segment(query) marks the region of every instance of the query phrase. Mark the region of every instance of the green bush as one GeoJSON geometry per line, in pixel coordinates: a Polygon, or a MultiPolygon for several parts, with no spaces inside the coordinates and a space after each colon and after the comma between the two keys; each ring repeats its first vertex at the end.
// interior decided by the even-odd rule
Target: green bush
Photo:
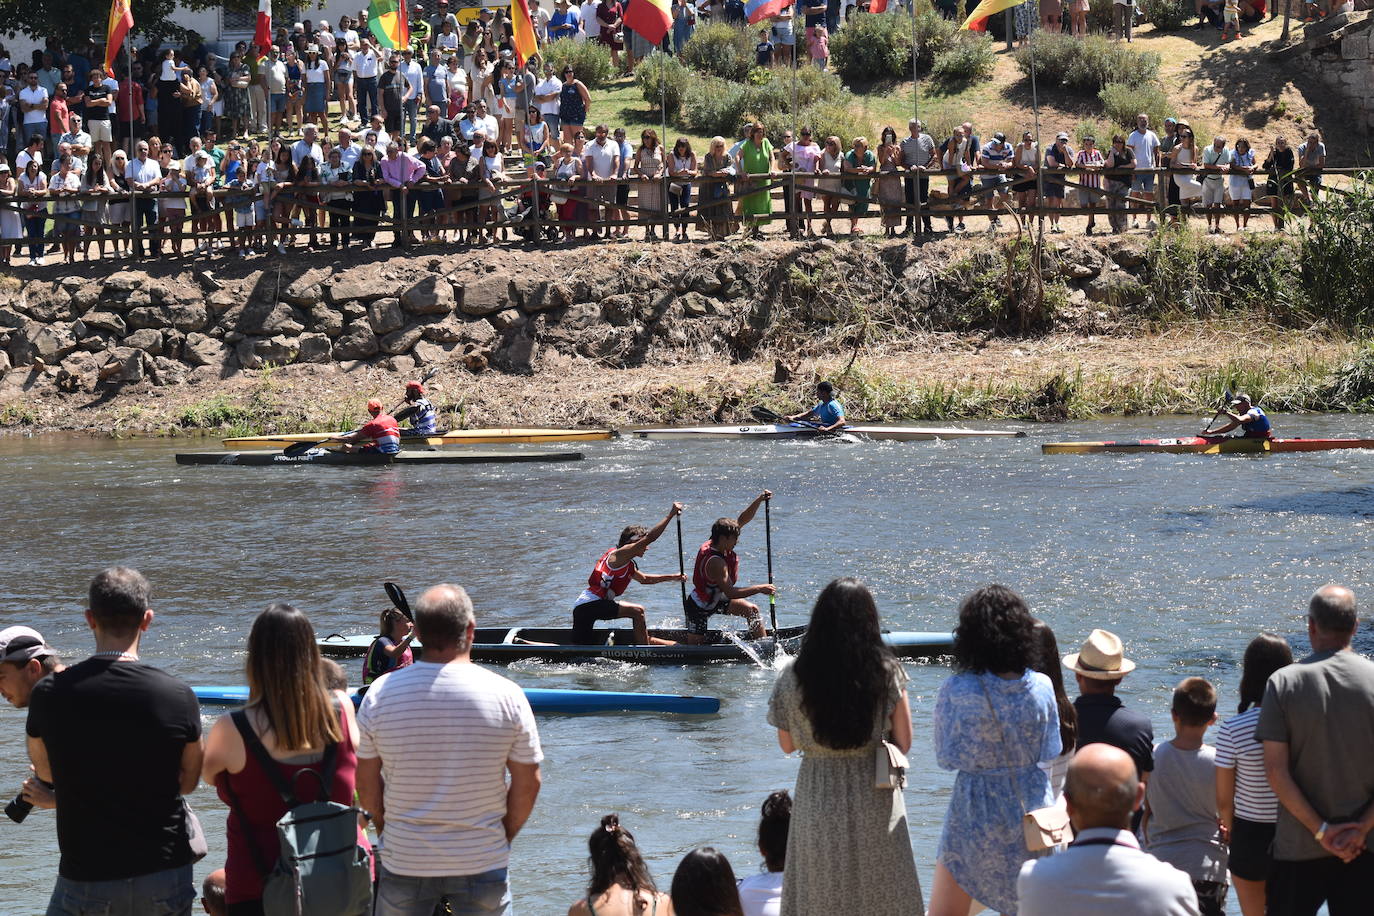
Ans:
{"type": "Polygon", "coordinates": [[[1098,93],[1106,116],[1112,124],[1133,130],[1138,113],[1143,112],[1150,116],[1150,124],[1161,124],[1170,111],[1170,105],[1167,95],[1158,86],[1150,84],[1135,86],[1122,83],[1109,83],[1098,93]]]}
{"type": "Polygon", "coordinates": [[[931,72],[932,79],[947,85],[958,85],[990,77],[995,70],[996,58],[991,39],[987,36],[970,33],[961,33],[951,45],[937,56],[931,72]]]}
{"type": "Polygon", "coordinates": [[[1374,314],[1374,172],[1366,171],[1354,176],[1346,193],[1338,195],[1327,191],[1311,209],[1306,224],[1298,223],[1302,250],[1301,285],[1317,315],[1337,316],[1355,326],[1368,327],[1374,314]]]}
{"type": "Polygon", "coordinates": [[[1180,29],[1195,16],[1194,4],[1189,0],[1140,0],[1140,7],[1146,19],[1152,23],[1158,31],[1175,31],[1180,29]]]}
{"type": "Polygon", "coordinates": [[[1109,82],[1140,86],[1157,83],[1161,59],[1157,53],[1138,51],[1123,43],[1111,41],[1102,35],[1093,35],[1080,39],[1067,35],[1047,35],[1037,32],[1028,46],[1017,49],[1014,56],[1019,69],[1029,78],[1031,71],[1031,53],[1033,48],[1036,79],[1044,87],[1061,87],[1086,94],[1098,94],[1109,82]]]}
{"type": "Polygon", "coordinates": [[[755,62],[755,33],[722,22],[698,25],[682,50],[681,57],[684,63],[701,73],[729,80],[742,81],[746,79],[755,62]]]}
{"type": "Polygon", "coordinates": [[[1014,50],[1014,60],[1026,78],[1030,79],[1032,75],[1032,61],[1034,65],[1034,77],[1040,86],[1057,87],[1063,84],[1078,50],[1079,39],[1065,33],[1050,33],[1035,31],[1028,44],[1014,50]]]}
{"type": "Polygon", "coordinates": [[[745,86],[712,77],[699,77],[689,85],[683,104],[681,119],[687,130],[710,137],[717,134],[726,138],[729,144],[737,138],[746,110],[745,86]]]}
{"type": "Polygon", "coordinates": [[[917,67],[920,72],[927,73],[934,67],[936,58],[952,44],[958,31],[959,23],[948,19],[928,9],[917,15],[915,23],[915,50],[917,67]]]}
{"type": "Polygon", "coordinates": [[[795,85],[793,71],[781,69],[771,71],[767,81],[759,85],[742,84],[711,77],[698,77],[688,84],[681,114],[682,125],[694,132],[707,135],[718,134],[734,142],[745,120],[762,121],[770,138],[777,141],[784,129],[791,128],[794,91],[800,126],[804,112],[814,107],[837,104],[853,107],[853,101],[835,74],[822,72],[815,68],[805,67],[795,71],[795,85]]]}
{"type": "Polygon", "coordinates": [[[853,17],[830,41],[830,64],[848,84],[855,84],[897,79],[910,75],[912,39],[911,20],[907,15],[862,15],[853,17]]]}
{"type": "Polygon", "coordinates": [[[601,89],[616,76],[608,48],[596,41],[576,42],[570,39],[560,39],[543,47],[542,52],[545,60],[553,64],[554,72],[559,74],[567,64],[573,67],[576,77],[590,90],[601,89]]]}
{"type": "Polygon", "coordinates": [[[690,84],[699,78],[676,57],[660,53],[654,53],[640,61],[634,69],[634,79],[645,101],[656,109],[662,107],[668,119],[676,120],[681,111],[690,84]]]}
{"type": "Polygon", "coordinates": [[[1108,34],[1113,28],[1113,12],[1114,0],[1090,0],[1090,4],[1087,19],[1089,34],[1108,34]]]}

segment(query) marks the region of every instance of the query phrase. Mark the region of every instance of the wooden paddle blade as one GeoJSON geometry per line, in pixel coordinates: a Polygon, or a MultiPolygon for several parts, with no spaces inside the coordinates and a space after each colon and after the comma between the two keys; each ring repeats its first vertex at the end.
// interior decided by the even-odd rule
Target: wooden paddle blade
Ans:
{"type": "Polygon", "coordinates": [[[414,618],[407,600],[403,591],[395,582],[387,581],[383,583],[384,590],[395,607],[409,620],[413,622],[414,618]]]}

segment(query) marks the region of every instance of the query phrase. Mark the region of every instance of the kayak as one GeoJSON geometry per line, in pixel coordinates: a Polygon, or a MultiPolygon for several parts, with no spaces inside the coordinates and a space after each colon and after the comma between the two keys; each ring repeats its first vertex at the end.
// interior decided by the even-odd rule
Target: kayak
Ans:
{"type": "Polygon", "coordinates": [[[646,439],[694,439],[715,438],[738,439],[815,439],[857,437],[883,441],[923,441],[977,437],[1025,437],[1025,431],[1013,430],[970,429],[951,427],[913,427],[870,425],[849,426],[830,434],[814,427],[800,424],[757,424],[752,425],[655,428],[636,429],[632,431],[636,437],[646,439]]]}
{"type": "MultiPolygon", "coordinates": [[[[522,688],[534,712],[548,714],[587,714],[625,712],[650,712],[700,715],[718,713],[721,701],[714,697],[612,691],[536,688],[522,688]]],[[[197,686],[192,689],[203,706],[240,706],[246,703],[249,694],[247,686],[197,686]]],[[[356,692],[352,696],[355,706],[362,698],[356,692]]]]}
{"type": "MultiPolygon", "coordinates": [[[[485,429],[451,430],[423,436],[402,430],[402,443],[435,446],[464,444],[535,443],[587,441],[604,441],[614,437],[613,431],[606,429],[489,428],[485,429]]],[[[325,432],[226,438],[221,442],[228,449],[284,448],[292,444],[303,442],[321,442],[346,434],[325,432]]]]}
{"type": "Polygon", "coordinates": [[[1374,439],[1318,439],[1284,438],[1265,439],[1222,436],[1185,436],[1187,437],[1119,441],[1043,443],[1041,447],[1044,454],[1077,454],[1110,452],[1137,453],[1250,454],[1269,452],[1309,452],[1348,449],[1374,449],[1374,439]]]}
{"type": "MultiPolygon", "coordinates": [[[[730,640],[722,631],[709,631],[710,644],[691,645],[679,642],[688,634],[684,630],[649,629],[651,636],[679,641],[677,645],[636,645],[632,629],[597,629],[596,636],[604,642],[592,645],[573,644],[571,628],[477,628],[471,655],[475,661],[506,663],[527,659],[557,662],[581,662],[600,658],[644,664],[703,664],[717,662],[768,661],[780,652],[795,656],[806,630],[806,626],[779,628],[776,638],[730,640]]],[[[899,657],[916,659],[946,656],[952,651],[953,635],[946,632],[887,632],[882,637],[899,657]]],[[[363,658],[375,635],[345,636],[333,634],[317,641],[322,655],[335,658],[363,658]]],[[[414,641],[412,647],[418,656],[421,646],[414,641]]]]}
{"type": "Polygon", "coordinates": [[[303,455],[288,456],[279,451],[179,453],[175,456],[177,465],[229,465],[258,467],[308,465],[349,466],[430,465],[575,461],[583,460],[581,452],[523,451],[400,452],[393,455],[375,453],[348,453],[318,450],[303,455]]]}

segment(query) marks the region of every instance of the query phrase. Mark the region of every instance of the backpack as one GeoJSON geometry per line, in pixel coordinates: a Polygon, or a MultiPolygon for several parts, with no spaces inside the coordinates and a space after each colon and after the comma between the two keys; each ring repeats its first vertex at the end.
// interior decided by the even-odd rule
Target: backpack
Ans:
{"type": "Polygon", "coordinates": [[[302,802],[249,724],[244,710],[237,710],[231,717],[246,745],[288,807],[288,811],[276,824],[280,847],[274,865],[257,844],[233,790],[228,790],[231,806],[243,824],[254,862],[263,877],[263,913],[267,916],[362,916],[371,910],[372,879],[369,850],[358,843],[359,808],[328,800],[335,772],[338,744],[328,744],[318,769],[301,770],[296,775],[312,774],[319,784],[318,800],[302,802]]]}

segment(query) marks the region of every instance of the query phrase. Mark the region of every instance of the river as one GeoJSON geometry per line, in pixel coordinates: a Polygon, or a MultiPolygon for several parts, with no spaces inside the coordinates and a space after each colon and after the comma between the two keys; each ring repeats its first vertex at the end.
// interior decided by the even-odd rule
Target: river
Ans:
{"type": "MultiPolygon", "coordinates": [[[[242,683],[242,648],[253,615],[272,601],[287,600],[311,612],[319,634],[373,632],[388,577],[413,595],[438,580],[465,584],[483,625],[531,625],[561,622],[597,556],[627,523],[654,524],[674,499],[682,500],[688,552],[700,544],[716,516],[737,514],[764,486],[773,490],[772,537],[780,624],[804,624],[818,589],[837,575],[856,575],[873,587],[887,628],[948,631],[962,595],[993,580],[1015,587],[1057,632],[1062,652],[1074,651],[1093,626],[1116,631],[1139,666],[1122,689],[1126,701],[1151,713],[1159,739],[1168,738],[1170,690],[1184,676],[1205,675],[1221,687],[1221,714],[1233,713],[1244,645],[1261,630],[1279,632],[1305,655],[1304,609],[1311,592],[1326,581],[1342,582],[1370,601],[1369,539],[1374,515],[1373,455],[1363,451],[1257,456],[1106,455],[1042,456],[1039,441],[1175,435],[1196,427],[1189,418],[1152,418],[1031,428],[1030,438],[871,444],[617,441],[582,445],[586,461],[568,464],[376,469],[179,467],[172,454],[218,443],[0,437],[5,480],[0,625],[31,623],[73,659],[90,651],[81,611],[90,574],[111,563],[138,566],[154,583],[156,620],[144,643],[144,658],[196,684],[242,683]]],[[[793,785],[798,761],[782,756],[764,718],[774,671],[740,665],[688,668],[527,663],[505,672],[524,685],[710,694],[723,700],[718,717],[539,717],[546,781],[535,812],[514,846],[511,869],[516,906],[523,913],[560,913],[585,890],[587,836],[605,812],[618,811],[665,889],[682,854],[701,843],[724,849],[742,876],[761,867],[754,840],[759,805],[770,790],[793,785]]],[[[907,799],[914,848],[927,893],[951,775],[934,766],[931,735],[932,706],[946,667],[909,664],[915,737],[907,799]]],[[[0,820],[0,881],[7,914],[41,913],[57,867],[51,814],[36,811],[23,826],[0,820]]],[[[20,711],[0,709],[0,792],[10,797],[27,773],[20,711]]],[[[1295,416],[1276,418],[1284,434],[1309,436],[1374,435],[1374,417],[1295,416]]],[[[203,787],[193,797],[213,846],[196,880],[223,860],[224,807],[203,787]]],[[[741,540],[742,580],[763,581],[766,572],[762,513],[741,540]]],[[[679,609],[676,585],[631,588],[654,622],[668,622],[679,609]]],[[[649,573],[677,571],[672,528],[641,564],[649,573]]]]}

